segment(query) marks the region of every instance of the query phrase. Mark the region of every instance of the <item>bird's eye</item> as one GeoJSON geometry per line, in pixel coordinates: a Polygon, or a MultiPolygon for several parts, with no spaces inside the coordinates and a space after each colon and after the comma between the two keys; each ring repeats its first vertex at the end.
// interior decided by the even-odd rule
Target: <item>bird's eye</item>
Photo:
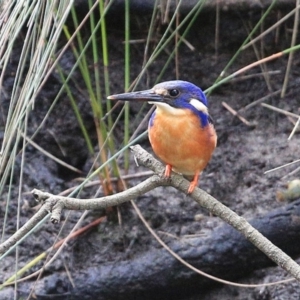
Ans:
{"type": "Polygon", "coordinates": [[[169,89],[169,94],[171,97],[175,97],[179,95],[179,90],[175,89],[171,89],[170,91],[169,89]]]}

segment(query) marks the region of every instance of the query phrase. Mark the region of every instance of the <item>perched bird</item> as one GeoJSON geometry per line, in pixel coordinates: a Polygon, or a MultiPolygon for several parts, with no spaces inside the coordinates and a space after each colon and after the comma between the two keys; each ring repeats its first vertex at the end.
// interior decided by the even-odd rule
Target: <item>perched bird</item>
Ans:
{"type": "Polygon", "coordinates": [[[172,169],[176,172],[193,177],[187,193],[192,193],[197,185],[200,174],[208,163],[216,146],[217,141],[217,137],[212,120],[209,115],[207,105],[207,99],[201,89],[190,82],[177,80],[159,83],[149,90],[112,95],[107,99],[126,101],[148,101],[149,104],[154,104],[156,108],[149,121],[149,139],[154,152],[166,165],[165,174],[166,177],[170,177],[172,169]]]}

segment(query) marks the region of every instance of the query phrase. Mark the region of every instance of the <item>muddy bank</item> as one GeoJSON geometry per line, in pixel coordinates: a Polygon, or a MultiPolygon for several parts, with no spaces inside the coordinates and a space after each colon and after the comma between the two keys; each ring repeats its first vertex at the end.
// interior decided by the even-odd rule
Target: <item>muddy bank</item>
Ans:
{"type": "MultiPolygon", "coordinates": [[[[281,89],[288,57],[269,62],[265,67],[266,76],[258,66],[239,78],[215,90],[209,97],[209,110],[214,119],[219,139],[217,148],[212,160],[202,176],[200,184],[202,188],[247,219],[257,219],[265,216],[272,210],[287,206],[275,200],[276,191],[294,176],[283,177],[297,167],[292,166],[265,175],[265,171],[299,158],[299,133],[289,143],[287,139],[294,126],[287,117],[257,105],[244,109],[248,104],[281,89]],[[223,101],[241,113],[252,126],[247,126],[223,107],[223,101]]],[[[243,291],[235,288],[214,289],[215,283],[205,280],[176,264],[172,270],[171,275],[167,277],[165,266],[174,262],[147,232],[129,204],[120,207],[123,222],[122,227],[114,220],[110,220],[69,244],[57,260],[46,272],[35,288],[38,299],[53,296],[63,299],[91,299],[109,287],[114,295],[104,294],[103,299],[114,299],[123,298],[127,291],[127,284],[136,283],[138,299],[154,292],[146,279],[140,284],[137,280],[125,281],[123,287],[109,285],[106,279],[119,276],[123,272],[130,274],[136,267],[137,273],[146,268],[154,274],[160,274],[165,288],[174,290],[179,299],[188,299],[187,294],[209,293],[208,299],[230,299],[235,294],[237,299],[243,299],[243,291]],[[191,278],[189,293],[179,289],[181,280],[187,284],[191,278]],[[66,268],[75,279],[74,288],[68,278],[66,268]],[[205,284],[199,289],[193,287],[203,280],[205,284]]],[[[254,26],[261,15],[261,10],[249,13],[229,11],[220,15],[219,49],[215,51],[215,13],[201,14],[186,39],[195,47],[194,51],[182,44],[179,53],[179,67],[180,79],[191,81],[205,89],[211,86],[246,37],[248,26],[254,26]]],[[[161,235],[168,244],[172,244],[179,252],[183,249],[192,252],[198,249],[190,240],[181,250],[176,241],[188,235],[205,233],[205,237],[196,239],[198,244],[203,246],[212,235],[216,242],[223,238],[228,243],[232,242],[232,253],[247,242],[240,239],[234,243],[235,234],[226,226],[227,235],[220,235],[218,230],[224,226],[221,221],[209,215],[187,197],[170,188],[159,188],[138,199],[138,204],[148,221],[161,235]]],[[[70,107],[68,98],[63,95],[34,141],[56,156],[72,164],[85,174],[91,161],[74,114],[70,107]]],[[[24,191],[40,188],[56,193],[75,185],[78,175],[68,171],[32,148],[26,154],[24,191]]],[[[243,257],[243,248],[235,265],[231,259],[231,266],[213,266],[223,269],[220,276],[239,270],[244,271],[229,278],[255,282],[273,280],[286,276],[279,268],[266,269],[267,261],[260,258],[250,266],[246,265],[251,255],[243,257]]],[[[109,36],[111,93],[121,93],[123,84],[124,37],[123,25],[112,20],[108,24],[109,36]]],[[[51,246],[60,227],[47,223],[20,246],[21,265],[51,246]]],[[[278,93],[266,99],[266,103],[299,114],[299,54],[296,52],[286,95],[282,100],[278,93]]],[[[45,115],[61,85],[59,77],[54,73],[36,101],[35,113],[31,115],[31,126],[29,133],[33,132],[45,115]]],[[[290,46],[292,19],[277,31],[266,36],[261,46],[266,57],[290,46]]],[[[173,48],[171,44],[157,59],[140,85],[139,89],[151,87],[173,48]]],[[[96,133],[93,127],[92,114],[85,92],[76,94],[78,102],[96,147],[96,133]]],[[[145,39],[150,20],[147,16],[135,15],[132,19],[132,39],[145,39]]],[[[131,75],[132,80],[140,72],[144,51],[144,43],[131,45],[131,75]]],[[[228,72],[232,72],[258,59],[252,47],[248,47],[239,57],[228,72]]],[[[248,299],[263,299],[264,294],[275,300],[281,289],[265,288],[263,293],[258,289],[252,291],[248,299]]],[[[14,270],[13,263],[16,258],[12,255],[6,258],[2,267],[1,280],[14,270]]],[[[281,244],[288,244],[300,237],[282,233],[283,226],[276,237],[281,244]],[[281,240],[282,235],[289,240],[281,240]]],[[[8,235],[14,230],[17,201],[10,203],[9,221],[11,225],[8,235]]],[[[78,219],[82,212],[71,212],[64,229],[65,235],[78,219]]],[[[12,78],[5,78],[3,108],[7,107],[12,78]]],[[[276,22],[278,15],[286,12],[275,9],[264,22],[265,28],[276,22]]],[[[63,58],[62,65],[66,73],[75,61],[69,51],[63,58]]],[[[33,281],[19,285],[20,296],[25,295],[35,286],[33,281]]],[[[167,69],[161,81],[175,79],[175,63],[167,69]]],[[[31,207],[25,206],[21,217],[23,224],[35,212],[31,207]]],[[[85,224],[106,212],[90,212],[85,224]]],[[[13,194],[18,195],[18,169],[16,168],[13,194]]],[[[132,159],[130,172],[136,173],[144,170],[136,167],[132,159]]],[[[85,191],[82,197],[89,197],[96,191],[96,187],[85,191]]],[[[272,231],[269,226],[273,226],[271,220],[263,223],[263,229],[272,231]]],[[[200,265],[202,254],[200,250],[193,262],[200,265]]],[[[133,120],[140,106],[132,106],[131,111],[133,120]]],[[[286,289],[285,293],[296,294],[298,288],[286,289]]],[[[18,54],[11,63],[12,72],[16,67],[18,54]]],[[[298,248],[292,248],[291,252],[296,258],[299,253],[298,248]]],[[[30,196],[24,193],[24,201],[34,202],[30,196]]],[[[151,151],[148,140],[144,140],[142,145],[151,151]]],[[[130,186],[144,179],[129,180],[130,186]]],[[[214,267],[207,261],[206,267],[209,271],[214,267]]],[[[4,293],[11,293],[8,287],[1,295],[4,300],[4,293]]],[[[163,33],[163,28],[158,28],[158,37],[163,33]]],[[[1,219],[4,215],[4,207],[1,207],[1,219]]],[[[122,136],[121,126],[118,135],[122,136]]]]}

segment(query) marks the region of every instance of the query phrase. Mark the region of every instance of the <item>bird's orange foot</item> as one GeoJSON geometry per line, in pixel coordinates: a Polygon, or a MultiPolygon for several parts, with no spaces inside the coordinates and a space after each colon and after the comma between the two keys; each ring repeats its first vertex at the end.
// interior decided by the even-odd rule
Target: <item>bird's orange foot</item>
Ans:
{"type": "Polygon", "coordinates": [[[196,173],[194,176],[194,177],[189,186],[188,191],[188,192],[186,193],[191,194],[197,186],[198,185],[199,173],[196,173]]]}
{"type": "Polygon", "coordinates": [[[172,170],[172,166],[168,164],[167,163],[165,170],[164,177],[169,178],[171,175],[172,170]]]}

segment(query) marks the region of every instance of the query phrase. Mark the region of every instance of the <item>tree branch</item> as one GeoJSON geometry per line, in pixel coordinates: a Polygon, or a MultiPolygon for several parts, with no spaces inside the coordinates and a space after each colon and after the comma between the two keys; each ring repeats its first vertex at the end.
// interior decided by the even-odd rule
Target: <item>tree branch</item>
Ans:
{"type": "Polygon", "coordinates": [[[134,199],[159,186],[169,185],[168,179],[162,178],[157,175],[152,175],[152,176],[134,187],[131,188],[117,194],[99,198],[87,199],[81,199],[59,196],[48,193],[35,189],[32,192],[37,201],[43,202],[51,206],[53,208],[49,211],[52,211],[51,220],[54,223],[58,223],[60,220],[60,216],[63,209],[74,210],[93,210],[115,206],[116,206],[134,199]]]}
{"type": "MultiPolygon", "coordinates": [[[[190,196],[201,206],[206,209],[211,213],[219,217],[244,235],[245,237],[279,266],[286,270],[290,275],[300,281],[300,266],[286,254],[267,239],[261,234],[244,219],[204,191],[198,188],[196,188],[190,196]]],[[[138,145],[131,148],[137,160],[142,164],[155,172],[161,172],[161,168],[158,166],[157,162],[153,163],[153,157],[149,158],[150,155],[138,145]]],[[[190,183],[181,176],[181,180],[179,180],[178,175],[174,176],[171,176],[171,180],[170,185],[183,192],[186,193],[190,183]]]]}
{"type": "Polygon", "coordinates": [[[9,248],[13,246],[23,237],[51,211],[51,222],[55,224],[59,222],[61,214],[63,209],[74,210],[94,210],[118,205],[136,198],[157,187],[170,184],[168,180],[157,175],[154,175],[134,187],[120,193],[100,198],[88,199],[81,199],[65,197],[41,191],[36,189],[32,190],[32,193],[36,200],[44,204],[37,213],[15,233],[8,239],[0,245],[0,255],[6,252],[9,248]]]}
{"type": "MultiPolygon", "coordinates": [[[[167,179],[161,176],[154,175],[138,185],[123,192],[113,195],[105,197],[92,199],[80,199],[57,196],[34,189],[32,192],[36,199],[44,203],[40,211],[34,217],[9,239],[0,246],[0,253],[5,251],[15,243],[20,236],[20,232],[25,233],[29,223],[32,228],[36,218],[41,218],[41,216],[45,216],[47,211],[52,211],[51,220],[55,223],[59,222],[62,209],[78,210],[97,209],[118,205],[144,194],[149,191],[159,186],[165,186],[170,185],[186,194],[190,183],[179,174],[172,173],[171,177],[167,179]]],[[[300,266],[287,255],[262,235],[243,218],[239,216],[214,198],[197,187],[190,196],[199,204],[213,214],[219,217],[240,232],[251,242],[277,264],[287,271],[293,277],[300,281],[300,266]]],[[[163,174],[164,170],[163,165],[147,152],[138,145],[131,147],[131,148],[138,162],[158,174],[163,174]]]]}

